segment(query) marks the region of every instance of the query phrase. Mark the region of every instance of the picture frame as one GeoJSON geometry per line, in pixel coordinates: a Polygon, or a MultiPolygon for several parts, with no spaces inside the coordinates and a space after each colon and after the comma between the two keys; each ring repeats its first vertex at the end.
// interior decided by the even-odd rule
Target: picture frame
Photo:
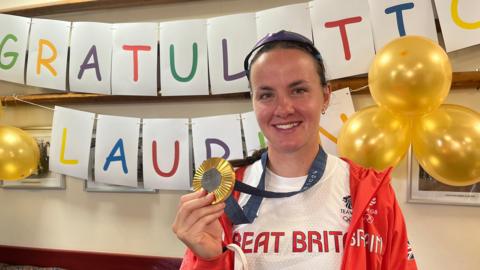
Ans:
{"type": "Polygon", "coordinates": [[[467,186],[451,186],[440,182],[426,172],[419,164],[413,154],[411,148],[408,154],[408,163],[407,202],[412,203],[438,204],[451,205],[480,206],[480,183],[467,186]]]}
{"type": "Polygon", "coordinates": [[[24,179],[15,181],[7,181],[5,180],[1,181],[1,187],[5,189],[60,189],[58,190],[66,189],[66,179],[65,175],[56,173],[49,170],[49,150],[51,134],[51,127],[30,127],[22,129],[31,135],[38,143],[40,151],[40,160],[37,172],[34,173],[30,176],[24,179]]]}
{"type": "Polygon", "coordinates": [[[123,193],[158,193],[158,190],[154,189],[144,188],[143,186],[142,171],[142,162],[141,139],[140,137],[139,146],[139,151],[137,172],[138,178],[138,187],[123,186],[119,185],[114,185],[96,182],[94,178],[94,167],[95,145],[95,141],[93,138],[91,143],[90,154],[91,158],[90,158],[88,179],[85,180],[84,189],[86,192],[123,193]]]}

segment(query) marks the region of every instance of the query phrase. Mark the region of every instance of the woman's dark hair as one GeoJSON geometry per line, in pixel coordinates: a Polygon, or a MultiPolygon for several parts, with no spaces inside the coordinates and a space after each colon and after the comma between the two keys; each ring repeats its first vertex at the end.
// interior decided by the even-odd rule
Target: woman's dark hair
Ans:
{"type": "MultiPolygon", "coordinates": [[[[250,69],[258,58],[263,54],[267,52],[271,51],[275,49],[296,49],[304,52],[311,56],[314,60],[316,71],[320,78],[321,86],[326,87],[327,83],[325,72],[325,68],[322,57],[316,55],[310,48],[310,47],[300,42],[292,41],[277,41],[275,42],[271,42],[266,44],[258,50],[258,51],[253,57],[249,65],[250,69]]],[[[249,78],[249,84],[250,82],[250,76],[249,78]]]]}
{"type": "Polygon", "coordinates": [[[262,148],[260,149],[255,151],[252,155],[247,157],[243,159],[229,160],[230,164],[234,167],[241,167],[250,165],[260,159],[262,154],[267,151],[267,148],[262,148]]]}

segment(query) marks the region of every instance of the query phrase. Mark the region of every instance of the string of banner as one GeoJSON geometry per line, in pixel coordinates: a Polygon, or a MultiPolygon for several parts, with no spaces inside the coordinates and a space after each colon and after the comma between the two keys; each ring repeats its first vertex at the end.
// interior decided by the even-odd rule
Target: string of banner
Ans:
{"type": "MultiPolygon", "coordinates": [[[[186,119],[146,119],[101,115],[59,107],[52,108],[25,100],[15,94],[11,97],[16,101],[54,112],[51,132],[49,166],[51,171],[83,179],[92,179],[101,183],[135,187],[141,183],[145,188],[190,190],[190,182],[185,180],[191,179],[189,165],[216,156],[233,159],[241,158],[266,145],[266,141],[258,126],[253,112],[186,119]],[[142,166],[143,174],[142,183],[137,178],[137,165],[142,166]],[[220,124],[229,132],[219,132],[215,127],[220,124]],[[173,120],[165,125],[158,125],[155,121],[161,122],[164,120],[173,120]],[[91,164],[89,169],[85,164],[95,159],[95,164],[91,164]],[[128,156],[134,156],[138,158],[131,163],[128,156]],[[124,181],[120,181],[124,175],[130,175],[124,181]],[[159,177],[170,181],[158,181],[159,177]],[[190,154],[193,146],[193,159],[190,154]],[[109,166],[113,163],[122,166],[109,166]],[[94,129],[94,120],[98,120],[94,129]],[[134,147],[128,147],[130,141],[134,147]],[[170,145],[174,145],[173,152],[170,145]],[[117,171],[118,175],[111,173],[117,171]],[[161,161],[157,156],[162,157],[161,161]]],[[[320,128],[319,134],[325,138],[324,147],[330,154],[336,154],[336,137],[347,116],[353,114],[354,110],[350,93],[361,91],[369,86],[364,86],[353,90],[346,88],[333,91],[331,106],[322,119],[334,118],[339,120],[333,125],[327,121],[328,125],[320,128]]],[[[29,175],[28,171],[7,176],[0,174],[0,179],[17,180],[29,175]]],[[[30,168],[35,168],[34,163],[30,163],[30,168]]],[[[22,167],[17,162],[16,167],[22,167]]]]}

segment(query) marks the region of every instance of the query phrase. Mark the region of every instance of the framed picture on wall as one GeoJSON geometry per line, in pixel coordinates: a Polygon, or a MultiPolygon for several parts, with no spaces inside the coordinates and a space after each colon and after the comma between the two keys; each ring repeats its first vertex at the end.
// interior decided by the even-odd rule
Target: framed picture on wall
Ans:
{"type": "Polygon", "coordinates": [[[2,181],[1,187],[7,189],[66,189],[66,181],[64,175],[55,173],[49,170],[49,152],[51,132],[51,127],[33,127],[23,129],[32,135],[33,138],[37,141],[40,152],[40,162],[37,171],[30,176],[24,179],[16,181],[2,181]]]}
{"type": "Polygon", "coordinates": [[[408,154],[408,181],[407,188],[408,192],[407,197],[408,202],[415,203],[444,204],[453,205],[457,205],[480,206],[480,183],[467,186],[452,186],[444,184],[438,181],[423,169],[415,158],[411,149],[408,154]]]}
{"type": "Polygon", "coordinates": [[[113,192],[124,193],[156,193],[159,191],[155,189],[147,189],[143,187],[143,182],[142,177],[143,173],[142,166],[142,143],[140,137],[139,146],[138,163],[137,167],[138,187],[131,187],[127,186],[113,185],[97,182],[94,179],[94,167],[95,145],[95,141],[93,138],[92,141],[90,151],[90,156],[89,173],[88,178],[85,182],[84,190],[88,192],[105,192],[109,193],[113,192]]]}

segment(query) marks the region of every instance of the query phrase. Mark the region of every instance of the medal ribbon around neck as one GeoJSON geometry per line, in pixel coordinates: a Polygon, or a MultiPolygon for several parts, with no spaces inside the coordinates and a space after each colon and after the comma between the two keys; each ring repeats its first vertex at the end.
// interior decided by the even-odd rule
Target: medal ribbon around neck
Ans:
{"type": "Polygon", "coordinates": [[[261,157],[261,163],[263,168],[261,178],[256,188],[239,181],[235,181],[235,174],[233,168],[226,160],[219,158],[212,158],[205,161],[199,168],[195,174],[193,181],[193,189],[196,191],[203,187],[206,191],[215,193],[215,201],[211,204],[216,204],[225,201],[226,205],[225,212],[234,225],[249,224],[253,222],[257,216],[257,213],[263,198],[280,198],[289,197],[303,192],[309,189],[319,182],[323,175],[326,167],[327,153],[319,146],[319,150],[309,169],[307,178],[301,189],[297,191],[287,192],[274,192],[265,190],[265,178],[266,166],[268,162],[268,156],[267,152],[263,153],[261,157]],[[242,209],[236,200],[231,195],[233,190],[252,195],[242,209]]]}

